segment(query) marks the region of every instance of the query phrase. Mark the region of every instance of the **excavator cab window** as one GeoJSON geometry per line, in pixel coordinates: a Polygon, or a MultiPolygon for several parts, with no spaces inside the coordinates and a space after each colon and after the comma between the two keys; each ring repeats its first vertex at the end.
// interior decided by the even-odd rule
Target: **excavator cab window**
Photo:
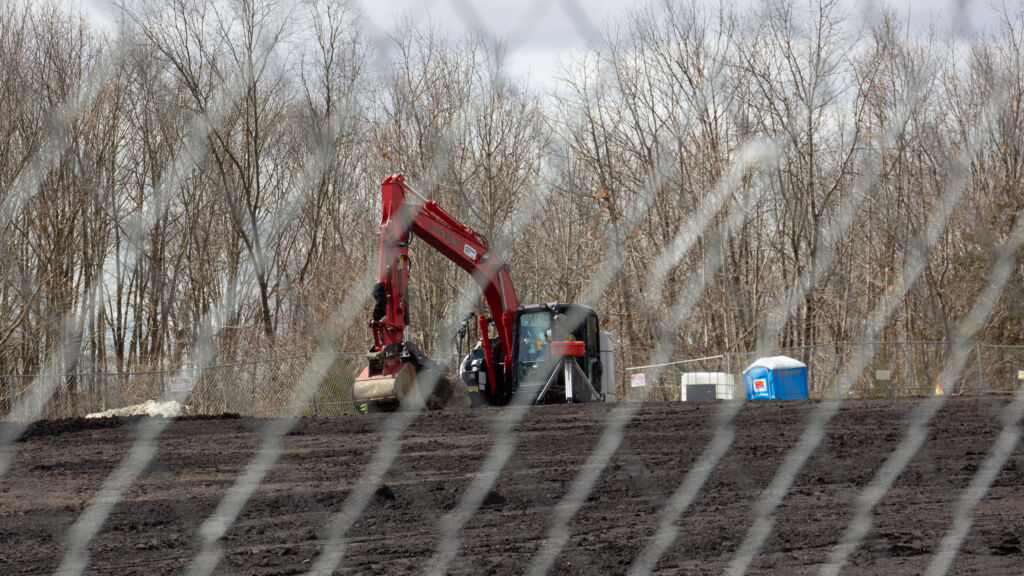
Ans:
{"type": "Polygon", "coordinates": [[[546,311],[525,314],[520,317],[519,349],[517,363],[536,363],[547,359],[550,355],[551,315],[546,311]]]}
{"type": "Polygon", "coordinates": [[[569,341],[581,341],[585,343],[586,355],[582,357],[577,357],[573,359],[585,375],[592,381],[594,376],[593,356],[597,349],[596,342],[591,332],[596,326],[596,316],[587,310],[579,307],[566,306],[563,312],[555,315],[554,322],[556,340],[569,341]]]}
{"type": "Polygon", "coordinates": [[[564,314],[560,313],[556,313],[552,320],[552,335],[551,340],[556,341],[569,341],[582,340],[582,332],[580,328],[580,322],[575,318],[571,319],[564,314]]]}

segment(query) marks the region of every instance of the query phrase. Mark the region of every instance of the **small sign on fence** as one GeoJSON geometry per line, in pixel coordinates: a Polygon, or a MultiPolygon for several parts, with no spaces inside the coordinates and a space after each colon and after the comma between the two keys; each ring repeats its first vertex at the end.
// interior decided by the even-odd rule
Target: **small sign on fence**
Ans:
{"type": "Polygon", "coordinates": [[[1017,376],[1019,380],[1024,380],[1024,370],[1019,370],[1018,372],[1018,376],[1017,376]]]}
{"type": "Polygon", "coordinates": [[[172,393],[183,393],[192,392],[194,385],[192,378],[186,375],[172,376],[169,379],[170,388],[172,393]]]}
{"type": "Polygon", "coordinates": [[[638,387],[642,387],[646,386],[646,381],[644,373],[631,374],[630,379],[631,387],[635,388],[638,387]]]}
{"type": "Polygon", "coordinates": [[[891,380],[891,370],[877,370],[875,374],[875,379],[879,381],[887,381],[891,380]]]}

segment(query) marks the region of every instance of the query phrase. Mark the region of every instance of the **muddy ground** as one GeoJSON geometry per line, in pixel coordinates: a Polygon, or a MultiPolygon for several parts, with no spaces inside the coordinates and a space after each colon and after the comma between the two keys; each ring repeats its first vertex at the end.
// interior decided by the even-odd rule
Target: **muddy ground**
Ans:
{"type": "MultiPolygon", "coordinates": [[[[113,511],[92,544],[90,574],[168,574],[185,572],[200,545],[197,530],[259,447],[264,420],[226,417],[175,421],[162,433],[156,458],[113,511]]],[[[293,574],[307,571],[319,552],[327,520],[340,509],[375,450],[386,413],[301,421],[285,439],[283,455],[224,538],[225,553],[216,573],[293,574]]],[[[439,543],[438,520],[456,504],[492,445],[491,427],[499,409],[422,414],[404,435],[401,452],[372,501],[350,531],[342,573],[420,573],[439,543]]],[[[554,573],[612,574],[625,572],[657,527],[661,508],[710,440],[719,404],[646,404],[628,427],[623,443],[572,524],[570,542],[555,564],[554,573]]],[[[0,481],[0,574],[53,574],[64,554],[67,530],[131,446],[139,419],[39,422],[17,442],[16,464],[0,481]]],[[[612,405],[534,407],[518,427],[517,447],[484,505],[468,522],[451,572],[463,574],[522,574],[547,534],[553,507],[566,492],[598,440],[612,405]]],[[[909,413],[921,400],[850,400],[830,424],[825,437],[776,512],[775,528],[748,572],[752,574],[816,574],[852,518],[854,500],[903,437],[909,413]]],[[[926,443],[876,509],[873,530],[843,570],[843,575],[923,574],[952,518],[956,500],[983,462],[1001,427],[1000,414],[1008,399],[952,398],[937,416],[926,443]]],[[[805,426],[807,415],[821,404],[805,401],[747,403],[735,420],[735,441],[680,523],[680,537],[657,567],[664,574],[722,574],[751,524],[754,503],[805,426]]],[[[950,572],[981,575],[1024,574],[1024,443],[1020,443],[976,512],[973,527],[950,572]]]]}

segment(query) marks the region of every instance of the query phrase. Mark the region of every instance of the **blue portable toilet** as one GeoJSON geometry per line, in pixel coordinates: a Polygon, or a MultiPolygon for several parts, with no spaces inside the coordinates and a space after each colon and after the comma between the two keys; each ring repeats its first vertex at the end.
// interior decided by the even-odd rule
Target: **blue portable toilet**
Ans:
{"type": "Polygon", "coordinates": [[[805,364],[795,359],[783,356],[761,358],[752,363],[743,373],[748,399],[787,399],[808,398],[807,368],[805,364]]]}

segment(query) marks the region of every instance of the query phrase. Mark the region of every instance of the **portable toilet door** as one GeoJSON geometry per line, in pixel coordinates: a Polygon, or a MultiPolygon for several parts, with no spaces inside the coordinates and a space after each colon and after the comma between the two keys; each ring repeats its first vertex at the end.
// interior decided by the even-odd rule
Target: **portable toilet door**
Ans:
{"type": "Polygon", "coordinates": [[[768,369],[761,366],[750,366],[744,373],[744,380],[746,385],[747,399],[770,399],[775,397],[772,393],[770,378],[771,374],[768,369]]]}
{"type": "Polygon", "coordinates": [[[808,398],[807,369],[805,364],[795,359],[784,356],[759,358],[744,371],[744,378],[748,399],[787,399],[808,398]]]}

